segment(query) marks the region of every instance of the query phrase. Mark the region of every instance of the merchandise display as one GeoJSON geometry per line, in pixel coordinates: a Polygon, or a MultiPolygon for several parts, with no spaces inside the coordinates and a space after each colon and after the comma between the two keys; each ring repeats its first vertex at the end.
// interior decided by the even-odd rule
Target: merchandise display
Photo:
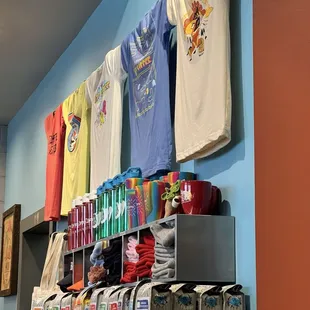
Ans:
{"type": "Polygon", "coordinates": [[[231,139],[231,93],[230,70],[230,41],[229,18],[229,0],[167,0],[167,12],[170,24],[177,26],[177,74],[176,89],[175,122],[176,157],[178,162],[183,162],[208,156],[220,149],[229,143],[231,139]]]}
{"type": "Polygon", "coordinates": [[[174,278],[175,274],[175,233],[174,222],[165,224],[154,224],[149,227],[154,237],[156,242],[155,248],[155,262],[152,267],[152,279],[170,279],[174,278]]]}
{"type": "Polygon", "coordinates": [[[123,41],[121,45],[108,52],[102,64],[46,120],[46,132],[49,140],[46,181],[46,220],[58,220],[61,196],[61,215],[69,215],[69,236],[77,239],[69,242],[69,248],[75,248],[139,225],[144,225],[164,216],[184,212],[190,214],[214,214],[221,193],[215,188],[196,180],[196,174],[188,172],[169,172],[171,167],[172,138],[169,76],[169,49],[171,30],[176,24],[178,37],[178,51],[175,115],[176,150],[177,160],[184,161],[208,156],[227,144],[230,140],[231,104],[230,75],[229,0],[222,0],[217,3],[212,0],[197,1],[189,0],[158,0],[135,28],[123,41]],[[127,171],[121,174],[120,160],[121,152],[123,101],[123,84],[127,73],[129,89],[129,111],[131,142],[131,161],[134,166],[141,167],[142,175],[130,176],[127,171]],[[70,209],[71,201],[83,196],[84,202],[74,207],[76,211],[70,209]],[[96,190],[97,199],[93,198],[92,204],[85,195],[90,189],[96,190]],[[181,183],[179,192],[174,191],[178,180],[188,180],[189,184],[181,183]],[[190,195],[189,187],[194,189],[196,194],[190,195]],[[65,141],[63,141],[63,130],[66,126],[65,141]],[[94,232],[88,227],[94,226],[94,232]],[[142,177],[142,181],[134,180],[142,177]]]}
{"type": "Polygon", "coordinates": [[[57,284],[60,288],[63,293],[68,292],[68,288],[73,284],[73,280],[72,269],[67,276],[66,276],[57,283],[57,284]]]}
{"type": "Polygon", "coordinates": [[[223,309],[223,298],[222,289],[220,286],[212,285],[198,285],[193,289],[195,290],[197,294],[198,310],[207,310],[211,308],[212,309],[219,310],[223,309]]]}
{"type": "Polygon", "coordinates": [[[104,258],[104,268],[109,271],[107,274],[106,278],[106,282],[110,285],[115,285],[120,283],[122,265],[121,260],[122,246],[122,242],[119,240],[114,240],[112,244],[108,247],[102,250],[102,254],[104,258]]]}
{"type": "Polygon", "coordinates": [[[135,282],[137,281],[136,268],[136,264],[139,260],[139,255],[136,250],[136,245],[137,247],[138,242],[137,238],[135,236],[131,235],[132,236],[129,236],[127,242],[128,240],[127,249],[125,253],[127,258],[127,259],[124,263],[124,274],[122,278],[121,279],[121,283],[130,283],[135,282]]]}
{"type": "Polygon", "coordinates": [[[90,194],[86,194],[78,197],[73,201],[71,210],[68,217],[68,246],[70,250],[75,249],[93,242],[127,230],[132,228],[141,226],[174,214],[195,214],[210,215],[217,214],[221,200],[221,191],[209,182],[205,181],[194,180],[197,175],[187,172],[172,172],[158,180],[151,181],[148,179],[141,178],[141,169],[132,167],[123,173],[116,175],[113,179],[109,179],[90,194]],[[162,180],[171,181],[178,180],[173,184],[162,180]]]}
{"type": "Polygon", "coordinates": [[[141,278],[148,278],[152,276],[152,271],[151,269],[153,265],[155,260],[154,251],[155,241],[153,236],[151,235],[144,235],[142,239],[142,243],[137,245],[136,247],[136,251],[139,255],[139,259],[137,263],[136,264],[136,275],[141,278]]]}
{"type": "Polygon", "coordinates": [[[63,185],[61,211],[61,215],[67,215],[71,208],[72,202],[77,196],[81,196],[88,192],[89,188],[89,161],[90,157],[89,146],[89,139],[90,111],[85,96],[85,82],[63,102],[63,116],[66,126],[66,134],[64,152],[63,185]]]}
{"type": "Polygon", "coordinates": [[[180,184],[181,201],[182,209],[185,214],[216,214],[218,206],[221,201],[221,192],[216,186],[212,186],[210,182],[205,181],[191,180],[187,181],[183,180],[180,184]]]}
{"type": "Polygon", "coordinates": [[[34,288],[32,309],[113,310],[175,309],[190,310],[246,310],[242,285],[219,286],[235,282],[235,221],[233,217],[217,216],[222,199],[220,189],[206,181],[200,180],[195,173],[184,171],[171,171],[172,145],[172,121],[169,78],[169,38],[171,29],[176,25],[178,34],[175,118],[176,158],[181,162],[208,156],[228,144],[231,137],[230,45],[229,34],[229,0],[157,0],[152,8],[120,45],[106,54],[104,61],[45,121],[47,144],[45,221],[58,221],[61,215],[69,216],[66,241],[60,239],[64,233],[51,240],[40,288],[34,288]],[[123,113],[123,87],[128,74],[131,153],[131,167],[122,173],[121,156],[123,113]],[[42,283],[47,285],[47,292],[43,293],[42,283]],[[47,271],[54,274],[47,280],[47,271]]]}
{"type": "Polygon", "coordinates": [[[169,45],[169,32],[172,27],[168,21],[167,12],[167,4],[166,0],[158,0],[153,7],[144,17],[139,24],[123,41],[121,47],[123,68],[128,73],[129,93],[129,106],[131,138],[131,165],[141,167],[143,177],[148,177],[155,174],[158,170],[171,170],[172,136],[170,109],[169,86],[169,59],[168,55],[169,45]]]}
{"type": "Polygon", "coordinates": [[[38,310],[43,308],[49,306],[52,300],[59,294],[63,294],[60,289],[57,285],[57,282],[64,278],[64,265],[63,258],[66,247],[66,242],[64,236],[67,234],[58,232],[60,233],[53,233],[50,238],[43,270],[39,287],[34,287],[32,297],[31,309],[38,310]]]}
{"type": "Polygon", "coordinates": [[[55,294],[46,299],[41,301],[43,308],[37,307],[32,307],[31,310],[44,309],[62,309],[85,310],[107,309],[111,310],[146,309],[154,310],[158,309],[177,310],[183,309],[188,310],[196,309],[196,302],[198,305],[197,309],[202,310],[212,309],[219,310],[245,310],[244,295],[241,291],[242,285],[232,285],[227,287],[200,285],[184,283],[171,284],[159,282],[140,281],[134,287],[123,287],[122,285],[109,287],[103,287],[101,282],[95,285],[92,285],[84,289],[78,294],[61,293],[55,294]]]}
{"type": "Polygon", "coordinates": [[[195,284],[182,283],[178,284],[175,284],[170,286],[170,290],[172,294],[172,303],[171,301],[172,307],[170,308],[177,310],[189,310],[196,309],[197,301],[197,295],[194,289],[195,288],[195,284]]]}
{"type": "Polygon", "coordinates": [[[90,188],[93,190],[100,186],[103,180],[111,178],[120,173],[121,169],[120,164],[121,151],[123,96],[123,81],[126,76],[121,63],[121,54],[120,45],[106,54],[104,63],[95,71],[91,75],[86,81],[86,96],[91,106],[91,161],[90,188]]]}
{"type": "Polygon", "coordinates": [[[46,185],[45,212],[44,217],[45,221],[58,221],[60,218],[60,211],[62,196],[63,172],[64,148],[65,130],[66,130],[62,112],[62,104],[57,109],[47,116],[45,120],[45,130],[47,141],[47,150],[46,173],[46,185]]]}

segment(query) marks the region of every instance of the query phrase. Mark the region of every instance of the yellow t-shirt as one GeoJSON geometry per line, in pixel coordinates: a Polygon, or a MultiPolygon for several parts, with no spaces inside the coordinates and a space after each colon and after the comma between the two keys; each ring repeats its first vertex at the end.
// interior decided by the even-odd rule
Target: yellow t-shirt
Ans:
{"type": "Polygon", "coordinates": [[[85,95],[85,82],[63,102],[63,116],[66,126],[66,136],[64,146],[64,160],[63,183],[61,215],[67,215],[71,208],[73,199],[84,194],[89,191],[89,177],[90,155],[90,129],[90,110],[85,95]]]}

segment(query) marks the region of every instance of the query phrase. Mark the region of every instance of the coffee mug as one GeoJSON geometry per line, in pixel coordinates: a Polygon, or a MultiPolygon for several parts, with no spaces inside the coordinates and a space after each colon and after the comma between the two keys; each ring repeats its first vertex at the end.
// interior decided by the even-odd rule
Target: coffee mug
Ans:
{"type": "Polygon", "coordinates": [[[186,181],[181,181],[181,201],[183,210],[185,214],[212,215],[218,212],[219,203],[221,202],[221,194],[220,190],[209,182],[205,181],[191,180],[186,181]]]}

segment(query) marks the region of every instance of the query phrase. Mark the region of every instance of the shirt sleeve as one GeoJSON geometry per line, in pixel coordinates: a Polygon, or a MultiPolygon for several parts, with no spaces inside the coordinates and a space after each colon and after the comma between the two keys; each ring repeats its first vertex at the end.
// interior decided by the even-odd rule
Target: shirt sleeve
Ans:
{"type": "Polygon", "coordinates": [[[128,49],[129,43],[129,34],[123,41],[121,45],[121,63],[123,70],[127,73],[128,73],[129,59],[129,47],[128,49]]]}
{"type": "Polygon", "coordinates": [[[103,63],[100,67],[95,70],[88,78],[86,81],[85,90],[85,95],[88,106],[89,109],[92,105],[94,99],[93,97],[99,82],[101,72],[102,72],[103,63]]]}
{"type": "Polygon", "coordinates": [[[59,107],[60,111],[61,125],[63,131],[67,130],[66,129],[66,125],[64,120],[63,111],[62,106],[63,108],[63,104],[61,103],[59,107]]]}
{"type": "MultiPolygon", "coordinates": [[[[168,6],[168,0],[158,0],[155,4],[150,13],[156,22],[157,26],[157,32],[163,34],[165,34],[169,32],[174,26],[175,25],[170,22],[168,15],[168,10],[167,12],[168,6]]],[[[173,0],[169,0],[169,5],[171,1],[175,2],[173,0]]],[[[176,0],[179,1],[181,0],[176,0]]]]}
{"type": "Polygon", "coordinates": [[[116,48],[107,53],[105,60],[107,70],[108,74],[114,78],[123,80],[126,76],[126,73],[124,69],[123,70],[121,51],[121,46],[117,46],[116,48]]]}
{"type": "Polygon", "coordinates": [[[167,14],[168,20],[171,25],[176,25],[177,23],[177,13],[176,2],[179,1],[183,1],[181,0],[165,0],[167,1],[166,6],[167,10],[167,14]]]}

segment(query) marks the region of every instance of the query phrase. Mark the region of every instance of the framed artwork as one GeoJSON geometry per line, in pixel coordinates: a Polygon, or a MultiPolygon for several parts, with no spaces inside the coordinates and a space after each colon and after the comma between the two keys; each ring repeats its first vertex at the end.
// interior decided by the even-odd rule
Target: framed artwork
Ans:
{"type": "Polygon", "coordinates": [[[0,274],[1,278],[0,285],[0,296],[3,297],[12,295],[16,295],[17,291],[18,269],[19,244],[20,232],[20,220],[21,206],[17,204],[12,207],[3,213],[2,228],[1,258],[0,265],[0,274]]]}

